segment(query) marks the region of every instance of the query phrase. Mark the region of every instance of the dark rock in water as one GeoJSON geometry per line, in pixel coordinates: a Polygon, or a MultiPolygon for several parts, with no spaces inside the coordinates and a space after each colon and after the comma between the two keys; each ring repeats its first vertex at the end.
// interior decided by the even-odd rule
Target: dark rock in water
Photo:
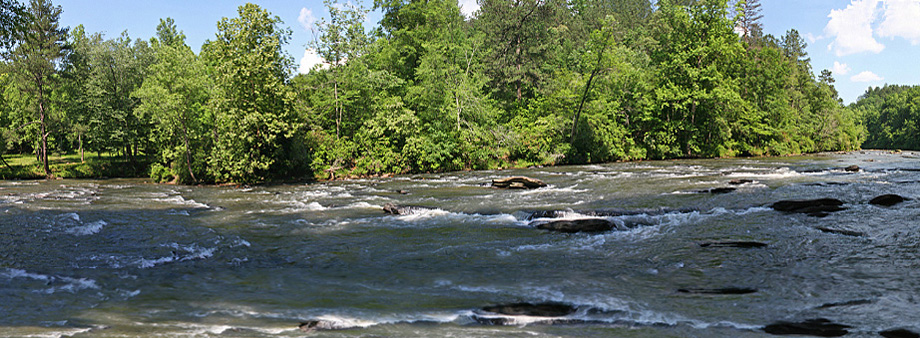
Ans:
{"type": "Polygon", "coordinates": [[[726,241],[724,242],[710,242],[700,243],[700,247],[723,247],[746,248],[760,248],[768,246],[768,244],[759,242],[747,241],[726,241]]]}
{"type": "Polygon", "coordinates": [[[482,311],[501,315],[514,316],[549,317],[561,317],[576,313],[576,308],[567,304],[551,302],[534,304],[530,303],[520,303],[499,305],[483,307],[482,311]]]}
{"type": "Polygon", "coordinates": [[[852,327],[850,326],[841,324],[837,324],[823,318],[809,319],[799,323],[780,321],[766,326],[762,329],[767,333],[775,335],[809,335],[823,337],[838,337],[848,334],[847,329],[852,327]]]}
{"type": "Polygon", "coordinates": [[[816,308],[820,309],[824,309],[836,307],[849,306],[869,304],[873,303],[873,300],[863,299],[861,300],[854,300],[842,302],[830,303],[823,304],[816,308]]]}
{"type": "Polygon", "coordinates": [[[492,182],[492,187],[496,188],[509,189],[533,189],[537,188],[546,187],[547,185],[540,180],[522,176],[517,176],[501,179],[494,179],[492,182]]]}
{"type": "Polygon", "coordinates": [[[388,203],[383,206],[383,211],[389,214],[398,215],[407,215],[416,214],[423,211],[430,210],[432,209],[423,207],[415,206],[404,206],[396,205],[392,203],[388,203]]]}
{"type": "Polygon", "coordinates": [[[332,321],[322,320],[310,320],[300,324],[299,327],[300,330],[307,333],[313,332],[319,330],[337,330],[346,329],[349,327],[345,327],[338,323],[332,321]]]}
{"type": "Polygon", "coordinates": [[[395,192],[399,194],[403,194],[404,195],[409,194],[409,192],[405,190],[396,190],[395,192]]]}
{"type": "Polygon", "coordinates": [[[862,169],[859,166],[855,165],[851,165],[843,169],[846,171],[849,172],[858,172],[862,169]]]}
{"type": "Polygon", "coordinates": [[[840,200],[829,198],[823,198],[825,199],[805,200],[789,200],[779,201],[771,205],[770,207],[778,211],[790,213],[802,213],[819,217],[827,216],[826,213],[844,210],[846,208],[841,207],[844,203],[840,200]]]}
{"type": "Polygon", "coordinates": [[[568,233],[587,232],[601,232],[613,230],[617,226],[612,222],[604,219],[591,218],[587,219],[580,219],[560,220],[531,223],[538,229],[568,233]]]}
{"type": "Polygon", "coordinates": [[[879,332],[880,335],[887,338],[920,338],[920,334],[906,329],[890,329],[892,330],[887,330],[879,332]]]}
{"type": "Polygon", "coordinates": [[[720,194],[724,194],[733,192],[738,189],[737,188],[731,187],[723,187],[719,188],[715,188],[700,190],[694,191],[697,193],[701,193],[720,194]]]}
{"type": "Polygon", "coordinates": [[[839,229],[834,229],[823,227],[816,227],[817,230],[828,233],[844,235],[848,236],[861,237],[866,236],[866,234],[864,233],[855,231],[839,229]]]}
{"type": "Polygon", "coordinates": [[[679,289],[676,291],[680,293],[697,294],[724,295],[735,295],[755,293],[758,291],[752,288],[740,288],[730,287],[728,288],[702,289],[679,289]]]}
{"type": "Polygon", "coordinates": [[[575,313],[577,309],[570,305],[552,302],[534,304],[530,303],[522,303],[488,306],[481,309],[472,318],[481,324],[492,325],[520,325],[518,317],[537,317],[546,319],[533,320],[533,318],[524,321],[528,323],[555,324],[566,324],[583,323],[585,320],[566,318],[561,318],[575,313]]]}
{"type": "Polygon", "coordinates": [[[639,209],[631,210],[621,209],[599,210],[581,210],[577,211],[567,210],[559,210],[537,211],[532,213],[526,220],[532,220],[542,218],[561,218],[566,217],[573,213],[590,217],[612,217],[636,215],[661,215],[671,213],[688,213],[700,210],[689,208],[674,209],[666,208],[660,208],[658,209],[639,209]]]}
{"type": "Polygon", "coordinates": [[[733,185],[741,185],[745,184],[752,183],[755,181],[751,179],[734,179],[730,181],[729,180],[728,184],[733,185]]]}
{"type": "Polygon", "coordinates": [[[873,198],[869,203],[874,205],[887,206],[892,206],[903,202],[908,199],[901,196],[893,194],[886,194],[873,198]]]}

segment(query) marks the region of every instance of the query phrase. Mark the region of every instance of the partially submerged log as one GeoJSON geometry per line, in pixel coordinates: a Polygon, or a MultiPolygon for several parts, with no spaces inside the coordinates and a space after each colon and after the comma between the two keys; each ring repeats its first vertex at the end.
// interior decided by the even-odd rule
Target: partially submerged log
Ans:
{"type": "Polygon", "coordinates": [[[601,232],[613,230],[617,227],[616,224],[605,219],[595,218],[586,218],[584,219],[572,219],[545,221],[536,221],[532,223],[538,229],[554,231],[566,233],[591,232],[601,232]]]}
{"type": "Polygon", "coordinates": [[[540,180],[522,176],[515,176],[502,179],[492,179],[492,188],[511,189],[534,189],[544,187],[546,187],[546,184],[540,180]]]}

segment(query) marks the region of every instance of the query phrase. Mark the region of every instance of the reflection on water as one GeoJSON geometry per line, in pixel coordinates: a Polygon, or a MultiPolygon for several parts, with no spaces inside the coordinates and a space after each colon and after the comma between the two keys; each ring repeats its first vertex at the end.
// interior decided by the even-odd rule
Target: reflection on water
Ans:
{"type": "Polygon", "coordinates": [[[920,199],[920,155],[913,153],[860,152],[783,158],[661,161],[498,171],[465,172],[308,184],[241,188],[152,185],[141,180],[63,181],[0,181],[0,328],[1,336],[303,336],[297,325],[312,319],[337,330],[312,332],[320,336],[734,336],[761,336],[760,328],[773,322],[825,318],[852,326],[851,332],[864,335],[899,327],[920,331],[917,292],[920,287],[920,199]],[[500,326],[483,324],[481,307],[524,302],[558,302],[576,309],[562,318],[510,317],[500,326]],[[537,230],[530,221],[552,214],[555,219],[599,218],[623,231],[566,234],[537,230]],[[781,199],[840,198],[846,209],[822,218],[776,212],[768,206],[781,199]],[[491,179],[517,175],[539,178],[550,186],[525,192],[488,189],[491,179]],[[889,208],[867,204],[874,197],[888,192],[913,199],[889,208]],[[408,215],[386,215],[381,208],[388,203],[426,207],[408,215]],[[862,168],[858,173],[843,169],[853,164],[862,168]]]}

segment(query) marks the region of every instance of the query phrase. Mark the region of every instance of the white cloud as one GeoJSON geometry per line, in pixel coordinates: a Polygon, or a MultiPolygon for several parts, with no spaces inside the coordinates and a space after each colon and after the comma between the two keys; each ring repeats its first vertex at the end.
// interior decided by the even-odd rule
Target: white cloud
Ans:
{"type": "Polygon", "coordinates": [[[480,9],[480,7],[476,0],[459,0],[459,5],[461,11],[465,17],[469,18],[473,17],[473,14],[480,9]]]}
{"type": "Polygon", "coordinates": [[[914,45],[920,44],[920,1],[912,0],[885,0],[885,5],[884,20],[878,27],[878,35],[881,37],[902,37],[909,41],[914,45]]]}
{"type": "Polygon", "coordinates": [[[809,44],[813,44],[817,41],[823,39],[823,37],[821,36],[815,36],[814,34],[810,33],[806,33],[801,36],[806,39],[806,40],[809,44]]]}
{"type": "Polygon", "coordinates": [[[317,54],[314,50],[310,49],[306,49],[303,56],[300,61],[299,73],[304,74],[308,73],[312,69],[317,65],[323,65],[319,68],[325,67],[324,59],[317,54]]]}
{"type": "Polygon", "coordinates": [[[302,8],[298,17],[298,21],[305,30],[310,31],[313,27],[314,22],[315,24],[316,19],[313,15],[312,11],[305,7],[302,8]]]}
{"type": "Polygon", "coordinates": [[[833,37],[834,41],[828,46],[828,50],[833,50],[837,56],[841,56],[865,52],[879,53],[886,47],[874,39],[873,34],[872,24],[877,18],[879,4],[881,0],[853,0],[845,9],[837,10],[832,10],[828,16],[830,20],[825,28],[825,32],[828,37],[833,37]]]}
{"type": "Polygon", "coordinates": [[[846,63],[842,64],[836,61],[835,61],[833,65],[833,66],[832,70],[835,75],[845,75],[849,73],[851,69],[846,63]]]}
{"type": "Polygon", "coordinates": [[[850,78],[854,82],[878,82],[884,80],[883,78],[872,72],[868,71],[864,71],[850,78]]]}

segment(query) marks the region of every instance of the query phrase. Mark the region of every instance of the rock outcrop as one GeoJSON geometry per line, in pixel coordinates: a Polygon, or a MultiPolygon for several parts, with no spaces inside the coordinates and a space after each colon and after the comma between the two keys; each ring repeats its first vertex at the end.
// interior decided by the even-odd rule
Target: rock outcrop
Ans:
{"type": "Polygon", "coordinates": [[[790,322],[780,321],[766,326],[762,329],[767,333],[775,335],[808,335],[822,337],[838,337],[848,334],[848,330],[851,326],[841,324],[837,324],[823,318],[809,319],[802,322],[790,322]]]}
{"type": "Polygon", "coordinates": [[[548,186],[544,182],[540,180],[522,176],[515,176],[502,179],[492,179],[492,188],[511,189],[534,189],[548,186]]]}
{"type": "Polygon", "coordinates": [[[758,248],[767,247],[769,244],[759,242],[749,241],[724,241],[722,242],[709,242],[699,243],[700,247],[721,247],[744,248],[758,248]]]}
{"type": "Polygon", "coordinates": [[[576,307],[566,304],[551,302],[545,303],[520,303],[499,305],[483,307],[474,314],[473,319],[482,324],[493,325],[520,325],[524,323],[557,324],[576,323],[584,321],[563,317],[573,314],[577,311],[576,307]]]}
{"type": "Polygon", "coordinates": [[[617,228],[616,224],[605,219],[593,218],[587,218],[583,219],[571,219],[544,221],[535,221],[530,224],[533,225],[538,229],[554,231],[566,233],[591,232],[600,232],[609,231],[617,228]]]}
{"type": "Polygon", "coordinates": [[[882,206],[892,206],[903,202],[908,199],[898,195],[892,194],[887,194],[876,197],[869,201],[870,204],[882,206]]]}
{"type": "Polygon", "coordinates": [[[755,293],[758,291],[752,288],[747,288],[729,287],[727,288],[715,288],[687,289],[683,288],[676,291],[679,293],[695,294],[716,295],[737,295],[755,293]]]}
{"type": "Polygon", "coordinates": [[[879,332],[882,337],[889,338],[920,338],[920,334],[906,329],[892,329],[879,332]]]}
{"type": "Polygon", "coordinates": [[[396,215],[407,215],[416,214],[424,211],[431,210],[431,208],[422,207],[418,206],[405,206],[397,205],[392,203],[388,203],[383,206],[383,211],[389,214],[396,215]]]}
{"type": "Polygon", "coordinates": [[[803,200],[784,200],[773,203],[770,207],[778,211],[790,213],[803,213],[810,216],[821,217],[827,216],[831,212],[846,210],[841,206],[845,203],[839,200],[830,198],[823,198],[825,199],[803,200]]]}

